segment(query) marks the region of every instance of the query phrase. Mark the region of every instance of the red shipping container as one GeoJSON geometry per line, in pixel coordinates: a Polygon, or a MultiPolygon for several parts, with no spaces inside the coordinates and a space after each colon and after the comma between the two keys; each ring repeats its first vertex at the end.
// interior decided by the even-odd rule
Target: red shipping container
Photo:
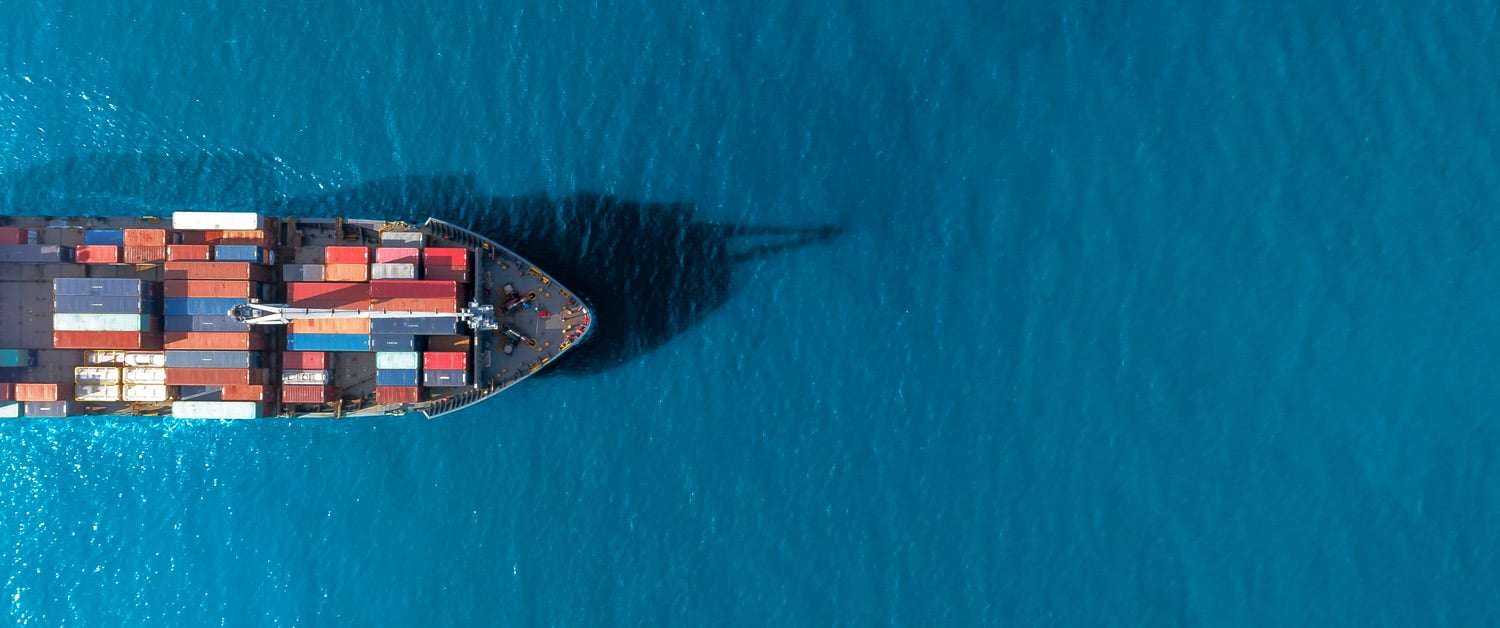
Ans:
{"type": "Polygon", "coordinates": [[[263,350],[266,345],[266,335],[252,331],[250,332],[164,332],[163,337],[164,348],[171,350],[263,350]]]}
{"type": "Polygon", "coordinates": [[[415,403],[420,401],[420,388],[416,386],[376,386],[376,402],[382,404],[407,403],[415,403]]]}
{"type": "Polygon", "coordinates": [[[293,385],[281,387],[281,398],[283,403],[322,403],[333,400],[334,395],[334,389],[332,385],[318,386],[293,385]]]}
{"type": "Polygon", "coordinates": [[[178,239],[180,244],[193,245],[203,245],[208,244],[208,237],[210,233],[217,233],[208,231],[178,231],[178,239]]]}
{"type": "Polygon", "coordinates": [[[469,268],[469,250],[461,248],[428,248],[423,250],[424,264],[429,267],[439,267],[465,269],[469,268]]]}
{"type": "Polygon", "coordinates": [[[467,370],[468,354],[464,352],[424,352],[423,357],[422,368],[429,370],[467,370]]]}
{"type": "Polygon", "coordinates": [[[322,370],[327,368],[326,352],[310,352],[288,351],[283,353],[282,366],[283,370],[322,370]]]}
{"type": "Polygon", "coordinates": [[[220,396],[223,401],[265,401],[265,385],[226,385],[222,387],[220,396]]]}
{"type": "Polygon", "coordinates": [[[372,299],[368,308],[373,311],[443,312],[457,312],[457,301],[451,298],[386,298],[382,299],[372,299]]]}
{"type": "Polygon", "coordinates": [[[458,285],[452,281],[428,280],[384,280],[370,284],[369,293],[370,298],[437,298],[456,299],[459,294],[458,285]]]}
{"type": "Polygon", "coordinates": [[[367,265],[370,261],[370,248],[361,246],[326,246],[325,251],[325,264],[360,264],[367,265]]]}
{"type": "Polygon", "coordinates": [[[233,384],[244,385],[266,383],[263,369],[203,368],[189,368],[167,367],[165,371],[167,385],[229,385],[233,384]]]}
{"type": "Polygon", "coordinates": [[[165,229],[124,229],[123,242],[126,247],[163,247],[167,245],[167,233],[165,229]]]}
{"type": "Polygon", "coordinates": [[[10,383],[0,383],[0,401],[14,401],[14,385],[10,383]]]}
{"type": "Polygon", "coordinates": [[[157,350],[161,349],[162,335],[158,332],[100,331],[53,331],[53,347],[59,349],[146,349],[157,350]]]}
{"type": "Polygon", "coordinates": [[[175,244],[168,247],[167,258],[168,261],[208,261],[211,257],[211,246],[206,244],[175,244]]]}
{"type": "Polygon", "coordinates": [[[48,401],[71,400],[73,396],[73,385],[69,383],[16,383],[14,387],[14,396],[16,401],[48,401]]]}
{"type": "Polygon", "coordinates": [[[120,263],[120,247],[113,245],[80,245],[75,248],[75,260],[79,263],[120,263]]]}
{"type": "Polygon", "coordinates": [[[376,249],[376,257],[375,261],[378,263],[404,263],[419,264],[421,257],[421,249],[412,247],[382,247],[376,249]]]}
{"type": "Polygon", "coordinates": [[[18,227],[0,227],[0,244],[28,244],[29,236],[26,229],[18,227]]]}
{"type": "Polygon", "coordinates": [[[203,281],[170,280],[163,282],[163,296],[170,298],[197,297],[224,298],[249,298],[258,296],[258,284],[246,281],[203,281]]]}
{"type": "Polygon", "coordinates": [[[461,284],[466,284],[470,283],[470,274],[467,269],[440,267],[425,267],[422,271],[422,276],[428,280],[440,280],[451,281],[461,284]]]}
{"type": "Polygon", "coordinates": [[[269,271],[266,266],[245,262],[213,262],[178,261],[165,263],[165,279],[191,280],[234,280],[269,281],[269,271]]]}
{"type": "Polygon", "coordinates": [[[369,284],[361,283],[309,282],[291,282],[287,284],[287,304],[301,307],[343,309],[367,309],[369,305],[369,284]]]}
{"type": "Polygon", "coordinates": [[[126,245],[123,250],[122,261],[126,263],[154,263],[164,261],[167,253],[167,246],[132,246],[126,245]]]}

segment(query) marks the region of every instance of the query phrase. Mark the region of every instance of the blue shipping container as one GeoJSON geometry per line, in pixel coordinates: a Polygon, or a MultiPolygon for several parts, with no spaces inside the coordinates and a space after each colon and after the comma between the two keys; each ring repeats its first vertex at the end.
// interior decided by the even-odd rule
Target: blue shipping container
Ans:
{"type": "Polygon", "coordinates": [[[214,251],[214,260],[219,261],[241,261],[258,263],[262,261],[262,249],[253,245],[216,245],[214,251]]]}
{"type": "Polygon", "coordinates": [[[26,349],[0,349],[0,367],[26,367],[33,366],[35,362],[35,351],[26,349]]]}
{"type": "Polygon", "coordinates": [[[414,317],[412,318],[382,318],[372,319],[372,334],[419,335],[452,335],[457,333],[457,318],[414,317]]]}
{"type": "Polygon", "coordinates": [[[60,313],[104,313],[135,314],[149,312],[151,303],[143,300],[138,296],[99,296],[77,295],[56,295],[54,299],[54,311],[60,313]]]}
{"type": "Polygon", "coordinates": [[[249,330],[249,325],[230,316],[196,316],[174,315],[165,317],[164,324],[164,330],[170,332],[243,332],[249,330]]]}
{"type": "Polygon", "coordinates": [[[169,368],[230,368],[234,369],[251,368],[260,368],[262,364],[262,354],[257,351],[176,350],[167,350],[165,354],[165,366],[169,368]]]}
{"type": "Polygon", "coordinates": [[[140,279],[114,278],[55,278],[54,283],[54,295],[120,296],[140,296],[146,293],[148,284],[140,279]]]}
{"type": "Polygon", "coordinates": [[[299,334],[287,334],[287,350],[294,351],[331,351],[362,352],[371,351],[371,339],[370,335],[348,334],[316,334],[303,333],[299,334]]]}
{"type": "Polygon", "coordinates": [[[16,244],[14,245],[0,245],[0,263],[51,263],[72,261],[72,248],[53,244],[16,244]]]}
{"type": "Polygon", "coordinates": [[[246,299],[231,298],[186,297],[188,298],[167,298],[163,300],[163,310],[165,315],[214,316],[227,316],[231,308],[245,303],[246,299]]]}
{"type": "Polygon", "coordinates": [[[466,379],[467,372],[464,370],[427,370],[423,372],[423,385],[430,387],[454,387],[466,385],[466,379]]]}
{"type": "Polygon", "coordinates": [[[124,231],[121,229],[108,229],[106,230],[90,230],[84,231],[84,244],[89,245],[105,245],[124,246],[124,231]]]}
{"type": "Polygon", "coordinates": [[[417,351],[416,335],[372,334],[372,350],[379,352],[406,351],[417,351]]]}
{"type": "Polygon", "coordinates": [[[417,386],[419,382],[419,374],[418,370],[388,370],[376,370],[376,385],[381,386],[417,386]]]}

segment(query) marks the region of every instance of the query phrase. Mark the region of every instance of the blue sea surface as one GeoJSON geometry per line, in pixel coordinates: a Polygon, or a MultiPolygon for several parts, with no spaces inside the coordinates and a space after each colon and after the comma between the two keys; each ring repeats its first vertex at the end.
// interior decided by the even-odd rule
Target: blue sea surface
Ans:
{"type": "MultiPolygon", "coordinates": [[[[115,418],[23,419],[0,423],[0,603],[13,624],[35,626],[1479,625],[1500,615],[1500,390],[1494,365],[1500,350],[1500,263],[1497,10],[1487,3],[1017,2],[456,2],[441,0],[280,3],[15,1],[0,5],[0,205],[9,213],[263,207],[364,188],[370,216],[430,210],[404,192],[425,182],[467,198],[609,198],[671,207],[701,225],[838,226],[836,237],[706,268],[729,277],[723,293],[702,301],[670,257],[630,263],[629,247],[682,242],[687,231],[589,231],[590,216],[546,205],[522,225],[497,204],[457,204],[453,220],[539,245],[566,232],[571,262],[609,278],[627,316],[597,321],[629,350],[532,381],[443,419],[213,422],[115,418]]],[[[310,214],[360,208],[309,204],[310,214]]]]}

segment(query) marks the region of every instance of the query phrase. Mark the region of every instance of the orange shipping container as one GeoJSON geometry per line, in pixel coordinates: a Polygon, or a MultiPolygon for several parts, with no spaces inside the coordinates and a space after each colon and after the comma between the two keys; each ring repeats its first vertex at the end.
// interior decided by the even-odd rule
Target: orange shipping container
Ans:
{"type": "Polygon", "coordinates": [[[168,247],[167,257],[168,261],[208,261],[211,256],[211,246],[204,244],[175,244],[168,247]]]}
{"type": "Polygon", "coordinates": [[[350,334],[371,334],[371,323],[369,318],[345,318],[341,319],[293,319],[287,328],[290,333],[350,334]]]}
{"type": "Polygon", "coordinates": [[[14,389],[14,396],[16,401],[56,401],[73,398],[73,385],[69,383],[16,383],[14,389]]]}
{"type": "Polygon", "coordinates": [[[126,247],[163,247],[167,245],[167,233],[165,229],[124,229],[123,242],[126,247]]]}
{"type": "Polygon", "coordinates": [[[269,271],[266,266],[245,262],[197,262],[181,261],[179,262],[167,262],[165,266],[165,279],[202,280],[234,280],[269,281],[269,271]]]}
{"type": "Polygon", "coordinates": [[[167,253],[167,246],[134,246],[126,245],[123,250],[122,261],[126,263],[153,263],[165,261],[167,253]]]}
{"type": "Polygon", "coordinates": [[[227,401],[265,401],[265,395],[266,387],[263,385],[224,385],[221,390],[221,399],[227,401]]]}
{"type": "Polygon", "coordinates": [[[266,335],[252,331],[250,332],[164,332],[163,337],[164,348],[171,350],[263,350],[266,346],[266,335]]]}
{"type": "Polygon", "coordinates": [[[370,309],[378,311],[446,312],[457,312],[455,299],[449,298],[384,298],[371,300],[370,309]]]}
{"type": "Polygon", "coordinates": [[[203,281],[169,280],[163,283],[163,296],[170,298],[195,297],[226,298],[249,298],[257,296],[257,284],[246,281],[203,281]]]}
{"type": "Polygon", "coordinates": [[[253,245],[268,248],[273,248],[277,245],[270,232],[263,230],[227,230],[225,231],[210,231],[205,239],[208,243],[218,245],[253,245]]]}
{"type": "Polygon", "coordinates": [[[265,375],[263,369],[205,368],[182,368],[168,367],[165,374],[167,385],[226,385],[237,384],[244,385],[265,383],[265,375]]]}
{"type": "Polygon", "coordinates": [[[324,269],[324,280],[330,282],[364,282],[369,280],[369,266],[364,264],[325,264],[324,269]]]}
{"type": "Polygon", "coordinates": [[[118,263],[120,259],[120,247],[113,245],[80,245],[75,248],[75,260],[79,263],[118,263]]]}

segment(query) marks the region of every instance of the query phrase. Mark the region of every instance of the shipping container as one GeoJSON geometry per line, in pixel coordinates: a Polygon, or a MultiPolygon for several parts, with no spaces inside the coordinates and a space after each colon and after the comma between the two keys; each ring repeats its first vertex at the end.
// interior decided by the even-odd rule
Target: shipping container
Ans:
{"type": "Polygon", "coordinates": [[[467,385],[467,371],[463,370],[427,370],[422,372],[423,378],[422,385],[428,387],[455,387],[467,385]]]}
{"type": "Polygon", "coordinates": [[[269,267],[247,262],[208,262],[180,261],[182,262],[166,262],[164,278],[168,280],[234,280],[269,281],[269,267]]]}
{"type": "Polygon", "coordinates": [[[122,350],[92,350],[85,353],[85,363],[91,365],[120,365],[124,364],[124,360],[127,353],[122,350]]]}
{"type": "Polygon", "coordinates": [[[214,259],[220,261],[239,261],[260,263],[264,261],[264,249],[254,245],[235,245],[221,244],[214,247],[214,259]]]}
{"type": "Polygon", "coordinates": [[[75,261],[84,264],[102,264],[119,263],[121,259],[120,247],[112,245],[83,245],[75,248],[75,261]]]}
{"type": "Polygon", "coordinates": [[[174,244],[168,246],[167,257],[167,261],[207,261],[211,259],[211,253],[212,249],[210,245],[202,244],[174,244]]]}
{"type": "Polygon", "coordinates": [[[65,418],[69,416],[69,402],[65,400],[42,400],[24,403],[24,413],[26,417],[49,418],[65,418]]]}
{"type": "Polygon", "coordinates": [[[281,380],[283,386],[320,386],[330,383],[331,373],[325,369],[286,369],[282,371],[281,380]]]}
{"type": "Polygon", "coordinates": [[[14,384],[7,382],[0,382],[0,401],[14,401],[14,384]]]}
{"type": "Polygon", "coordinates": [[[239,369],[258,368],[262,367],[262,353],[254,351],[213,350],[170,350],[165,352],[167,368],[235,368],[239,369]]]}
{"type": "Polygon", "coordinates": [[[167,246],[125,246],[122,253],[121,261],[125,263],[141,264],[156,263],[166,261],[167,246]]]}
{"type": "Polygon", "coordinates": [[[414,247],[382,247],[375,249],[375,262],[380,263],[411,264],[415,265],[421,263],[421,249],[414,247]]]}
{"type": "Polygon", "coordinates": [[[214,230],[258,230],[264,226],[264,219],[261,215],[251,212],[217,212],[175,211],[172,216],[172,228],[180,230],[195,230],[199,231],[214,230]]]}
{"type": "Polygon", "coordinates": [[[74,400],[78,401],[99,402],[112,402],[120,400],[121,390],[119,383],[113,384],[80,384],[75,387],[74,400]]]}
{"type": "Polygon", "coordinates": [[[15,383],[14,388],[14,396],[16,401],[57,401],[71,398],[73,391],[73,385],[69,383],[62,384],[58,383],[15,383]]]}
{"type": "Polygon", "coordinates": [[[166,368],[166,383],[171,386],[198,385],[261,384],[265,383],[265,373],[262,369],[226,368],[166,368]]]}
{"type": "Polygon", "coordinates": [[[287,284],[287,301],[289,305],[308,308],[351,309],[365,310],[369,308],[369,284],[360,283],[296,282],[287,284]]]}
{"type": "Polygon", "coordinates": [[[28,244],[30,241],[30,234],[28,230],[20,227],[0,227],[0,245],[7,245],[28,244]]]}
{"type": "Polygon", "coordinates": [[[135,228],[123,230],[123,245],[127,247],[137,246],[142,247],[163,247],[167,245],[167,230],[158,228],[135,228]]]}
{"type": "Polygon", "coordinates": [[[282,354],[282,369],[327,369],[326,353],[319,351],[287,351],[282,354]]]}
{"type": "Polygon", "coordinates": [[[435,298],[456,299],[460,293],[458,286],[454,281],[415,280],[389,280],[369,284],[369,297],[374,298],[435,298]]]}
{"type": "Polygon", "coordinates": [[[425,234],[418,232],[382,232],[380,235],[380,243],[382,247],[409,247],[420,248],[424,246],[425,242],[425,234]]]}
{"type": "Polygon", "coordinates": [[[121,380],[122,371],[120,367],[112,366],[83,366],[74,368],[74,381],[79,384],[118,384],[121,380]]]}
{"type": "Polygon", "coordinates": [[[90,229],[83,232],[84,242],[87,245],[122,246],[126,244],[124,230],[120,229],[90,229]]]}
{"type": "Polygon", "coordinates": [[[453,318],[421,317],[417,318],[372,319],[372,334],[379,334],[444,335],[451,335],[457,333],[457,320],[453,318]]]}
{"type": "Polygon", "coordinates": [[[97,296],[75,295],[56,295],[54,299],[54,313],[109,314],[140,314],[149,312],[152,308],[152,301],[136,296],[97,296]]]}
{"type": "Polygon", "coordinates": [[[131,352],[124,355],[123,365],[131,367],[153,367],[160,368],[165,366],[165,353],[157,350],[156,352],[144,353],[131,352]]]}
{"type": "Polygon", "coordinates": [[[469,269],[469,250],[462,248],[428,248],[423,250],[423,263],[425,268],[446,268],[469,269]]]}
{"type": "Polygon", "coordinates": [[[29,367],[35,365],[36,350],[25,349],[0,349],[0,367],[29,367]]]}
{"type": "Polygon", "coordinates": [[[172,404],[172,416],[179,419],[216,419],[229,420],[254,419],[260,417],[260,403],[251,401],[177,401],[172,404]]]}
{"type": "Polygon", "coordinates": [[[294,319],[286,326],[288,333],[297,334],[353,334],[368,335],[370,331],[370,319],[364,318],[337,318],[333,319],[294,319]]]}
{"type": "Polygon", "coordinates": [[[161,334],[157,332],[74,331],[53,331],[53,347],[59,349],[161,349],[161,334]]]}
{"type": "Polygon", "coordinates": [[[168,387],[160,384],[124,384],[122,388],[121,400],[129,402],[162,402],[168,399],[168,387]]]}
{"type": "Polygon", "coordinates": [[[376,386],[415,386],[419,384],[419,373],[417,369],[397,370],[376,370],[376,386]]]}
{"type": "Polygon", "coordinates": [[[376,386],[376,402],[382,404],[416,403],[420,401],[420,388],[416,386],[376,386]]]}
{"type": "Polygon", "coordinates": [[[176,391],[175,398],[179,400],[189,400],[212,401],[221,400],[222,389],[222,385],[193,386],[185,385],[176,387],[176,391]]]}
{"type": "Polygon", "coordinates": [[[422,355],[416,352],[376,352],[376,369],[409,370],[421,369],[422,355]]]}
{"type": "Polygon", "coordinates": [[[267,230],[224,230],[215,232],[208,232],[207,242],[218,245],[247,245],[270,249],[276,245],[272,232],[267,230]]]}
{"type": "Polygon", "coordinates": [[[250,325],[231,316],[196,316],[173,315],[164,317],[163,328],[165,332],[243,332],[250,331],[250,325]]]}
{"type": "Polygon", "coordinates": [[[427,312],[442,313],[457,312],[457,302],[454,298],[437,298],[387,298],[371,299],[369,309],[375,311],[427,312]]]}
{"type": "Polygon", "coordinates": [[[331,385],[313,386],[284,386],[281,390],[281,399],[283,403],[325,403],[333,400],[335,391],[331,385]]]}
{"type": "Polygon", "coordinates": [[[163,313],[170,316],[189,315],[187,316],[227,316],[230,310],[235,307],[247,303],[245,298],[186,297],[185,297],[168,297],[163,300],[163,313]]]}
{"type": "Polygon", "coordinates": [[[366,352],[370,350],[370,336],[349,334],[288,334],[287,339],[287,349],[293,351],[327,351],[366,352]]]}
{"type": "Polygon", "coordinates": [[[288,264],[281,267],[284,280],[288,282],[321,282],[325,280],[324,266],[320,264],[288,264]]]}
{"type": "Polygon", "coordinates": [[[164,368],[158,367],[126,367],[122,369],[121,378],[125,384],[139,384],[160,385],[166,383],[166,372],[164,368]]]}
{"type": "Polygon", "coordinates": [[[369,266],[364,264],[325,264],[324,269],[324,277],[326,281],[337,282],[361,282],[369,280],[369,266]]]}
{"type": "Polygon", "coordinates": [[[22,409],[22,403],[13,401],[0,402],[0,418],[20,418],[22,409]]]}
{"type": "Polygon", "coordinates": [[[371,334],[372,350],[377,352],[386,351],[416,351],[418,347],[416,342],[417,336],[406,334],[371,334]]]}
{"type": "Polygon", "coordinates": [[[53,295],[112,296],[129,296],[142,297],[150,294],[150,284],[140,279],[126,278],[55,278],[53,282],[53,295]]]}
{"type": "Polygon", "coordinates": [[[236,332],[199,332],[195,331],[179,332],[163,332],[163,345],[166,350],[264,350],[267,344],[266,336],[258,331],[236,332]]]}
{"type": "Polygon", "coordinates": [[[72,248],[52,244],[15,244],[13,245],[0,245],[0,263],[54,263],[71,261],[72,248]]]}
{"type": "Polygon", "coordinates": [[[163,283],[163,296],[167,298],[177,298],[196,297],[245,299],[252,298],[261,298],[264,290],[263,284],[247,281],[231,281],[227,280],[209,281],[168,280],[163,283]]]}
{"type": "Polygon", "coordinates": [[[386,280],[413,280],[417,279],[416,265],[408,263],[375,263],[370,266],[370,277],[371,281],[386,280]]]}
{"type": "Polygon", "coordinates": [[[370,261],[370,248],[362,246],[328,246],[324,248],[325,256],[325,263],[331,265],[345,264],[356,265],[367,265],[370,261]]]}
{"type": "Polygon", "coordinates": [[[422,368],[433,370],[468,370],[468,352],[430,351],[422,354],[422,368]]]}
{"type": "Polygon", "coordinates": [[[430,280],[439,280],[452,281],[462,285],[466,285],[470,283],[470,272],[466,269],[459,269],[439,267],[424,267],[422,274],[425,279],[430,280]]]}
{"type": "Polygon", "coordinates": [[[153,326],[154,320],[150,315],[130,314],[114,314],[59,312],[53,315],[53,330],[58,331],[127,331],[131,332],[154,331],[153,326]]]}
{"type": "Polygon", "coordinates": [[[227,401],[265,401],[266,386],[262,385],[227,385],[222,388],[221,395],[221,399],[227,401]]]}

